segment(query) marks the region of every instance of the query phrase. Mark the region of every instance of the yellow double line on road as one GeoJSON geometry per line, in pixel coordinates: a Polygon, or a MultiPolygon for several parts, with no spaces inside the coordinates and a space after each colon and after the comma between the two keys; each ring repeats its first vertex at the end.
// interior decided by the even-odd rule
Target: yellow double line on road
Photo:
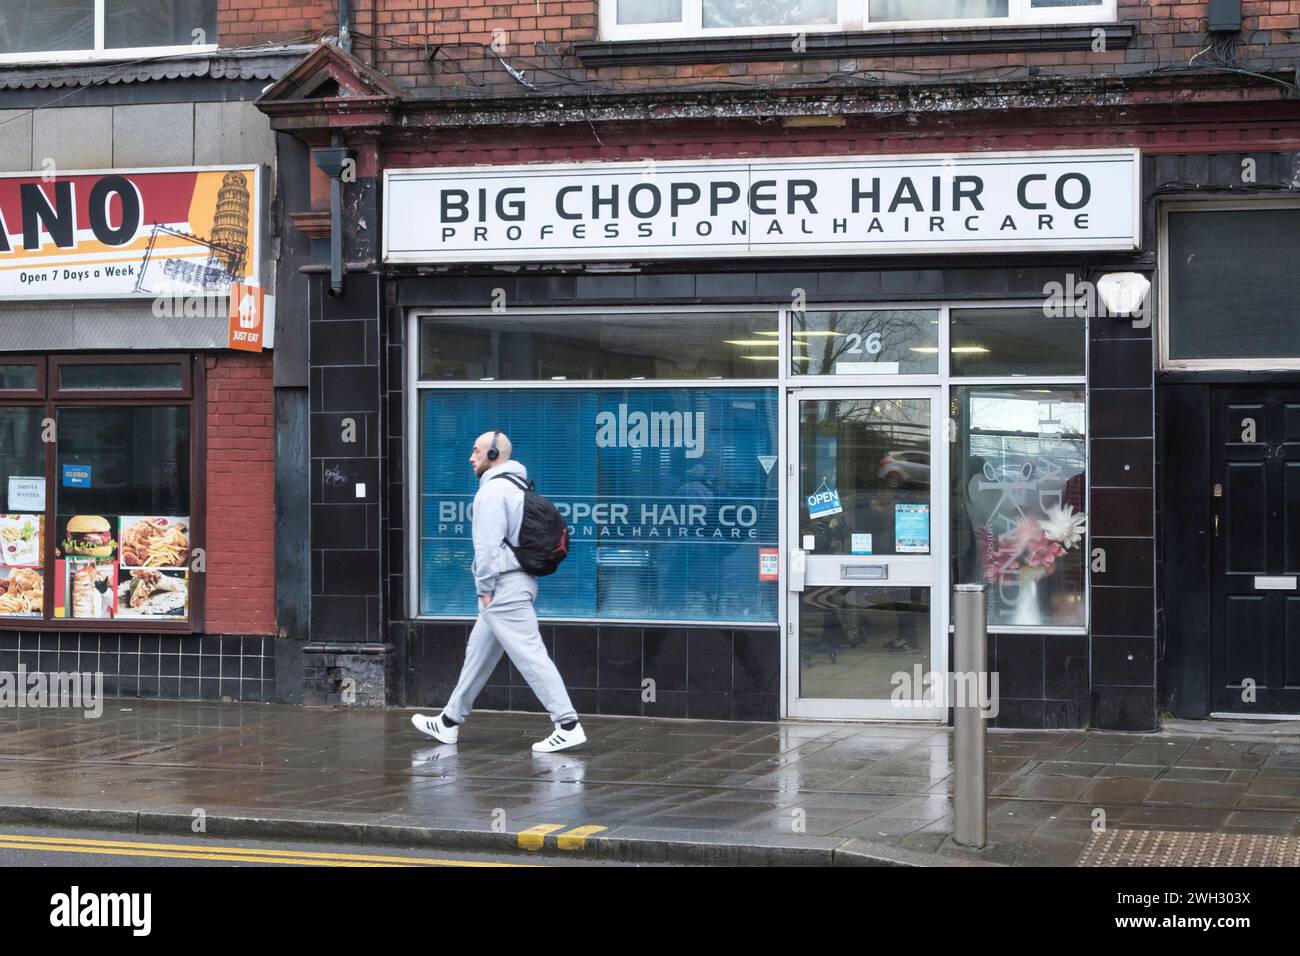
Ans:
{"type": "Polygon", "coordinates": [[[378,855],[276,850],[251,847],[227,847],[35,836],[0,833],[0,848],[37,851],[251,863],[343,867],[445,866],[460,867],[516,867],[530,865],[508,863],[378,855]]]}

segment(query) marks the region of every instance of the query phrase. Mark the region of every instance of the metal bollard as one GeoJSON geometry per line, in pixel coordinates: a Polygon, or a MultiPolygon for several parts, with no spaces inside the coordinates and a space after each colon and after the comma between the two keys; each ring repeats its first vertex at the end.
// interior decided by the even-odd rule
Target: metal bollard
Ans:
{"type": "Polygon", "coordinates": [[[954,842],[964,846],[982,848],[987,842],[986,719],[981,715],[979,687],[988,679],[987,646],[986,589],[984,584],[958,584],[953,587],[953,600],[955,677],[952,687],[965,686],[965,699],[954,700],[954,792],[955,814],[954,842]]]}

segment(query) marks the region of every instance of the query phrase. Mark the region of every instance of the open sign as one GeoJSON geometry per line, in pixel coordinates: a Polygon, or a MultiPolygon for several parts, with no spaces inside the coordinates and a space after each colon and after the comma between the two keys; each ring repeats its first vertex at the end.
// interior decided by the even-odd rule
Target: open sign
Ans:
{"type": "Polygon", "coordinates": [[[824,485],[812,494],[805,497],[810,518],[814,519],[826,517],[843,512],[837,490],[824,485]]]}

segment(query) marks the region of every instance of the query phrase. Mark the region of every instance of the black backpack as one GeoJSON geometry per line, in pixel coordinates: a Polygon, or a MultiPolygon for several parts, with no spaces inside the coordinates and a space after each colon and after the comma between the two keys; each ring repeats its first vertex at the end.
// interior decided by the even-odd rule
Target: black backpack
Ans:
{"type": "Polygon", "coordinates": [[[532,480],[526,481],[513,474],[499,474],[492,477],[508,479],[525,493],[518,546],[511,545],[507,538],[504,543],[512,550],[524,571],[538,577],[553,574],[568,554],[568,525],[554,504],[536,492],[532,480]]]}

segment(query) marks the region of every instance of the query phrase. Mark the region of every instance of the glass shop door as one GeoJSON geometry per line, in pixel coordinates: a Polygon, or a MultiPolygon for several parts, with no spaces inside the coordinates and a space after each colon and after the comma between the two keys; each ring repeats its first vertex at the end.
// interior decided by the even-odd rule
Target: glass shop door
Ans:
{"type": "Polygon", "coordinates": [[[947,569],[946,420],[939,388],[808,388],[789,393],[789,433],[787,593],[788,712],[794,717],[827,719],[940,720],[945,718],[944,681],[929,681],[929,673],[947,671],[947,569]]]}

